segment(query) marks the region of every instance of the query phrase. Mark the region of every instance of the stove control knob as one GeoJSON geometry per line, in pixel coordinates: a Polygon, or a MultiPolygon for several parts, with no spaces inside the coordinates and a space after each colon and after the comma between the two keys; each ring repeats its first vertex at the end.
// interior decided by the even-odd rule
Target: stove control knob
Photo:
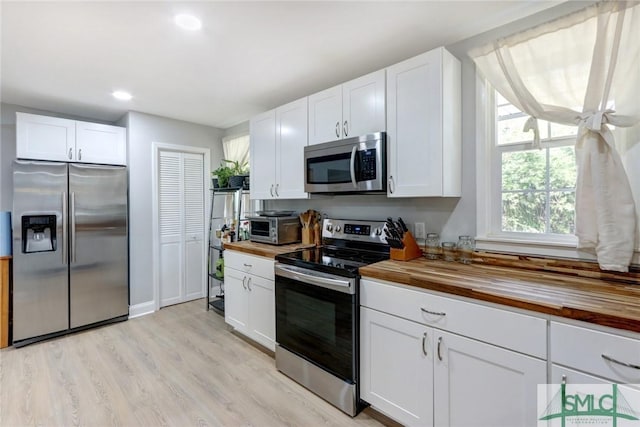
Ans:
{"type": "Polygon", "coordinates": [[[333,230],[333,228],[332,224],[327,224],[326,226],[326,230],[330,232],[334,231],[333,230]]]}
{"type": "Polygon", "coordinates": [[[377,236],[379,236],[383,233],[382,232],[381,228],[376,228],[375,231],[375,235],[377,236]]]}
{"type": "Polygon", "coordinates": [[[342,231],[341,230],[341,226],[340,225],[336,225],[335,227],[335,231],[338,232],[342,231]]]}

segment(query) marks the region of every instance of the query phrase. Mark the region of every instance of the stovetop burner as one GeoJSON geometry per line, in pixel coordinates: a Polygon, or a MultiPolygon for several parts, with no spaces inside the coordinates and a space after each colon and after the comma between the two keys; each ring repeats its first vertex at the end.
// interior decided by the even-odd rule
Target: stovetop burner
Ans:
{"type": "Polygon", "coordinates": [[[323,246],[305,249],[276,256],[276,260],[283,263],[339,275],[353,277],[357,277],[359,267],[381,261],[389,258],[389,247],[378,232],[384,222],[376,221],[357,221],[325,219],[323,223],[323,246]]]}

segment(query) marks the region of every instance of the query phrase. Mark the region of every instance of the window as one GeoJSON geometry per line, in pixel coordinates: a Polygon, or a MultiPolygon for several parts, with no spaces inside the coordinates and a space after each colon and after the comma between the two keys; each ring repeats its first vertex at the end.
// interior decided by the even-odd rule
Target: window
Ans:
{"type": "Polygon", "coordinates": [[[533,148],[532,139],[534,133],[522,131],[524,126],[529,117],[507,101],[495,91],[495,118],[494,155],[499,166],[493,172],[499,174],[500,180],[494,180],[498,185],[500,216],[500,231],[511,233],[557,234],[562,235],[573,234],[575,230],[575,187],[577,173],[574,148],[577,127],[561,125],[544,121],[538,121],[542,149],[533,148]]]}
{"type": "Polygon", "coordinates": [[[238,162],[240,166],[248,167],[249,163],[250,149],[250,137],[248,134],[245,135],[234,136],[222,138],[224,159],[238,162]]]}

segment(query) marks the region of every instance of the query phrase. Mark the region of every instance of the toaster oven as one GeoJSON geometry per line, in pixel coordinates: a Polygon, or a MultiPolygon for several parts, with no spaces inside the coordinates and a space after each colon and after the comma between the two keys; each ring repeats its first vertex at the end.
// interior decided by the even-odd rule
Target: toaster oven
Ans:
{"type": "Polygon", "coordinates": [[[300,221],[297,216],[289,216],[285,217],[279,216],[262,216],[258,217],[252,217],[248,218],[250,225],[249,240],[255,242],[277,245],[281,245],[299,242],[301,239],[301,230],[300,221]]]}

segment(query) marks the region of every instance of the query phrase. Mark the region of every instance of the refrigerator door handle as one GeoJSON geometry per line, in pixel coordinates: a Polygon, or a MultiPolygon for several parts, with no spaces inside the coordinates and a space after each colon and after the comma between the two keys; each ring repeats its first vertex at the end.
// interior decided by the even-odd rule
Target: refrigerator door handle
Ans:
{"type": "Polygon", "coordinates": [[[76,263],[76,223],[75,200],[75,192],[71,192],[71,210],[70,214],[71,228],[71,243],[70,241],[71,249],[71,262],[76,263]]]}
{"type": "Polygon", "coordinates": [[[62,191],[62,236],[58,239],[61,243],[62,260],[64,265],[68,264],[67,243],[66,243],[68,238],[67,233],[67,223],[68,219],[67,214],[67,193],[62,191]]]}

